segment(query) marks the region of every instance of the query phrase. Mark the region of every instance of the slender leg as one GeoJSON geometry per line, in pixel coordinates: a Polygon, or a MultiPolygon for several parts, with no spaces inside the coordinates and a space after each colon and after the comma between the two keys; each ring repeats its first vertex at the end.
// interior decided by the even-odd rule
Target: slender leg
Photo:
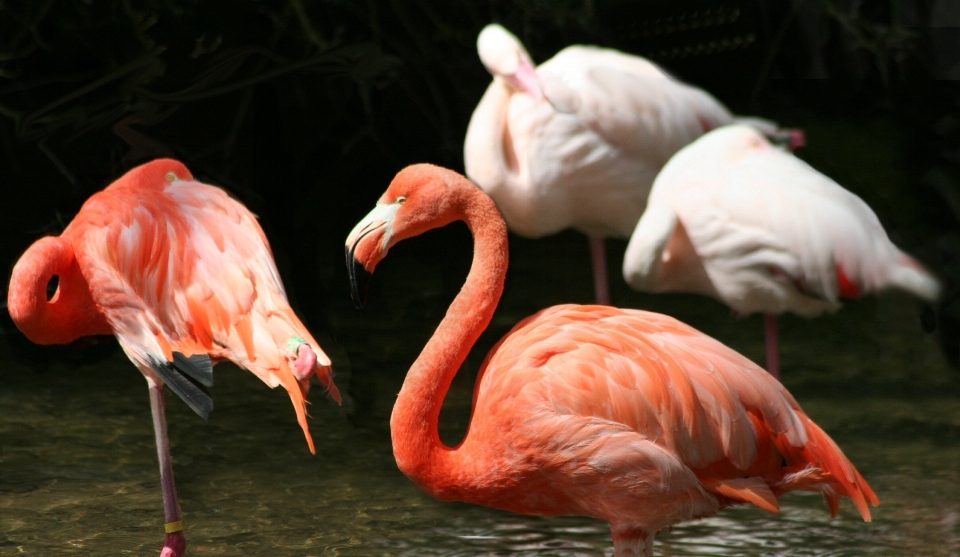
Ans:
{"type": "Polygon", "coordinates": [[[155,384],[152,380],[148,378],[150,399],[161,477],[161,483],[164,505],[165,525],[167,532],[161,557],[184,557],[186,546],[184,534],[182,530],[181,513],[177,499],[168,440],[163,387],[155,384]]]}
{"type": "Polygon", "coordinates": [[[767,369],[773,376],[779,380],[780,376],[779,361],[778,337],[776,314],[764,314],[765,333],[766,341],[766,357],[767,369]]]}
{"type": "Polygon", "coordinates": [[[611,305],[608,280],[607,275],[607,266],[604,239],[601,237],[596,237],[590,236],[590,245],[595,291],[596,303],[600,305],[611,305]]]}
{"type": "Polygon", "coordinates": [[[634,528],[616,528],[611,524],[611,530],[614,543],[615,553],[615,557],[653,557],[653,544],[654,536],[643,530],[634,528]]]}

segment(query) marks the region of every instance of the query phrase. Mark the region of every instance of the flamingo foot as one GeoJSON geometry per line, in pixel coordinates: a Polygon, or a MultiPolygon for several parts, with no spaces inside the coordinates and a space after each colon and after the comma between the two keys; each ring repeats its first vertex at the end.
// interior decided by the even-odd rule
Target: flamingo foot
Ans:
{"type": "Polygon", "coordinates": [[[293,364],[293,372],[296,378],[301,381],[308,380],[315,373],[316,369],[317,357],[315,353],[309,345],[305,343],[299,346],[296,352],[297,357],[293,364]]]}
{"type": "Polygon", "coordinates": [[[182,557],[185,555],[186,545],[185,537],[182,531],[178,532],[166,534],[164,546],[159,557],[182,557]]]}

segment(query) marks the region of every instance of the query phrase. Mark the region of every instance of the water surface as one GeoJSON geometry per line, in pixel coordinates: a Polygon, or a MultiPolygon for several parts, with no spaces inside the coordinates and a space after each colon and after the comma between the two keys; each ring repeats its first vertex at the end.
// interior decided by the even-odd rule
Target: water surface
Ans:
{"type": "MultiPolygon", "coordinates": [[[[368,310],[357,313],[346,300],[327,309],[322,342],[338,365],[340,386],[354,395],[342,409],[335,406],[316,388],[311,394],[311,424],[318,455],[310,456],[285,393],[268,389],[249,373],[225,364],[216,368],[215,411],[206,423],[169,393],[168,415],[175,471],[191,555],[612,556],[612,545],[606,523],[579,517],[529,518],[464,504],[443,504],[425,495],[399,473],[392,458],[387,419],[402,378],[462,281],[469,259],[440,257],[470,239],[456,227],[401,246],[378,269],[368,310]]],[[[775,555],[804,556],[877,555],[960,556],[960,398],[956,371],[948,368],[932,336],[921,332],[917,304],[906,296],[891,294],[849,305],[835,315],[814,320],[786,317],[781,326],[784,381],[811,417],[833,436],[883,500],[871,524],[863,523],[847,499],[832,521],[819,494],[790,494],[781,499],[782,512],[775,516],[753,508],[725,509],[717,517],[676,527],[657,537],[657,555],[775,555]]],[[[162,540],[162,505],[145,381],[112,342],[81,349],[31,348],[6,326],[0,356],[0,446],[3,460],[0,478],[0,546],[4,555],[152,555],[162,540]]],[[[547,270],[587,255],[585,239],[570,232],[539,243],[514,238],[511,274],[501,309],[455,382],[441,418],[443,440],[454,444],[467,426],[473,377],[485,350],[516,321],[540,307],[563,300],[589,301],[589,270],[570,267],[565,280],[555,280],[547,270]]],[[[759,317],[736,319],[722,305],[693,295],[644,296],[615,283],[614,298],[621,305],[670,312],[757,360],[763,357],[762,323],[759,317]]],[[[624,246],[615,242],[610,249],[613,259],[624,246]]]]}

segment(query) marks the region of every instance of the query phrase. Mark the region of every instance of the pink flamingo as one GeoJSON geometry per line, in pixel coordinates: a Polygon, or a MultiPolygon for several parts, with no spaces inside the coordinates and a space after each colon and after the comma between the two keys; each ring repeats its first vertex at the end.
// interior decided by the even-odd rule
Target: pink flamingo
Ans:
{"type": "Polygon", "coordinates": [[[104,190],[91,197],[60,237],[44,237],[31,246],[14,267],[8,293],[8,309],[19,330],[37,344],[64,344],[88,335],[115,335],[124,351],[147,379],[160,468],[166,535],[161,557],[183,557],[186,545],[173,476],[166,423],[163,387],[165,383],[205,420],[214,407],[206,388],[213,385],[213,363],[227,359],[253,372],[271,388],[281,384],[288,391],[311,452],[315,452],[306,419],[306,397],[311,376],[316,375],[338,403],[341,397],[332,380],[329,360],[289,306],[266,239],[253,214],[221,189],[195,181],[188,169],[177,161],[162,158],[133,169],[104,190]],[[59,277],[58,289],[48,301],[46,287],[53,277],[59,277]]]}
{"type": "MultiPolygon", "coordinates": [[[[735,118],[719,101],[705,91],[676,80],[648,60],[609,49],[587,46],[569,46],[536,68],[520,41],[500,25],[490,24],[478,35],[477,48],[482,62],[494,78],[472,115],[464,144],[465,173],[495,200],[512,232],[535,239],[572,227],[589,235],[597,303],[610,305],[603,237],[629,238],[645,207],[649,190],[658,172],[675,152],[710,129],[734,122],[735,118]]],[[[773,123],[754,118],[740,119],[794,145],[802,144],[802,132],[780,131],[773,123]]]]}
{"type": "Polygon", "coordinates": [[[624,279],[634,288],[653,292],[678,291],[704,294],[720,300],[742,315],[758,312],[766,313],[767,366],[771,374],[780,377],[775,315],[788,310],[808,317],[840,308],[841,300],[895,286],[931,302],[939,297],[938,281],[890,241],[875,214],[861,199],[794,156],[775,147],[749,126],[734,125],[711,131],[677,153],[658,175],[649,197],[648,206],[630,240],[623,262],[624,279]]]}
{"type": "Polygon", "coordinates": [[[462,289],[406,377],[390,419],[394,452],[400,470],[421,488],[440,500],[469,502],[524,514],[547,516],[578,514],[609,521],[617,557],[652,555],[653,536],[659,530],[682,521],[712,515],[724,507],[747,502],[776,513],[779,495],[796,489],[822,492],[833,515],[837,514],[840,495],[851,497],[864,520],[870,521],[869,505],[880,504],[874,492],[829,436],[813,423],[778,381],[750,361],[715,340],[665,315],[603,306],[556,305],[522,321],[493,348],[479,370],[469,431],[459,446],[447,447],[439,440],[438,421],[442,403],[455,374],[490,321],[502,292],[508,263],[507,228],[492,200],[464,177],[433,165],[412,165],[399,173],[371,212],[357,224],[345,242],[355,295],[359,270],[371,272],[397,242],[458,220],[465,220],[475,240],[473,265],[462,289]]]}

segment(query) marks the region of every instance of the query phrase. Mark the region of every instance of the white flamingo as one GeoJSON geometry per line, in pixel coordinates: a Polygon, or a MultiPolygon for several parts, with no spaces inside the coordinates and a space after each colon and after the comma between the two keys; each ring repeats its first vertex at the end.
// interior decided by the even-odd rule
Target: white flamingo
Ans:
{"type": "MultiPolygon", "coordinates": [[[[658,172],[675,152],[710,129],[734,122],[734,117],[719,101],[704,91],[677,81],[647,59],[593,46],[569,46],[536,68],[520,41],[500,25],[490,24],[483,29],[476,42],[481,60],[494,78],[474,112],[467,131],[464,148],[466,174],[495,200],[511,230],[524,237],[537,238],[573,227],[590,236],[597,302],[610,305],[603,245],[603,237],[629,237],[645,207],[648,192],[658,172]]],[[[773,123],[758,119],[746,119],[767,133],[798,143],[803,140],[799,132],[780,132],[773,123]]]]}
{"type": "Polygon", "coordinates": [[[697,293],[715,297],[742,315],[758,312],[766,313],[768,370],[779,377],[775,314],[789,311],[809,317],[840,308],[841,301],[889,287],[900,288],[928,301],[936,300],[940,290],[939,281],[891,242],[875,214],[865,202],[801,160],[770,143],[750,126],[732,125],[709,132],[675,154],[655,180],[646,209],[629,242],[623,265],[624,278],[635,289],[653,292],[676,291],[697,293]]]}

